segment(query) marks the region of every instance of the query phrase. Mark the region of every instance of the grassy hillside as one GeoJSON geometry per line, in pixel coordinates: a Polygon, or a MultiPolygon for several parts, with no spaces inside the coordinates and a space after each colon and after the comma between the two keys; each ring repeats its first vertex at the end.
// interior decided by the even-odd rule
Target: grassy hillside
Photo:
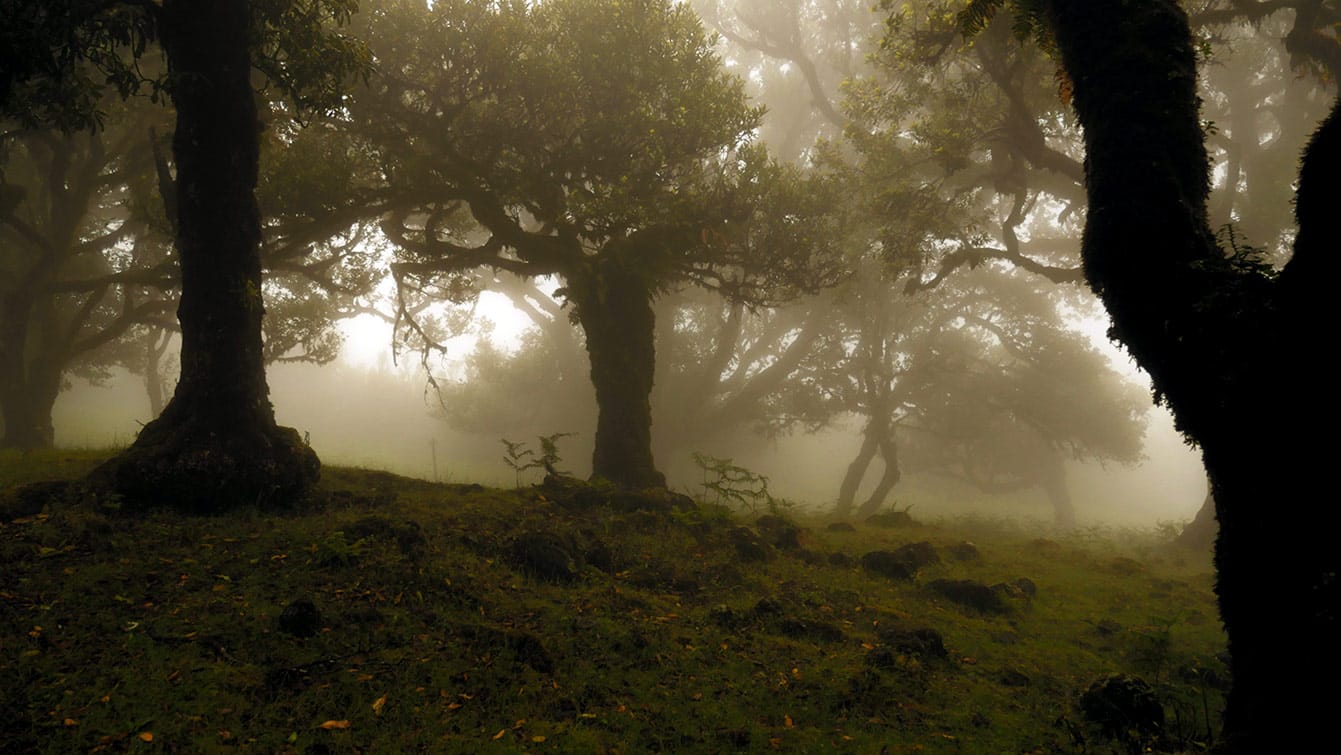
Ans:
{"type": "MultiPolygon", "coordinates": [[[[825,522],[763,520],[661,497],[629,496],[575,485],[514,491],[426,483],[369,471],[328,468],[318,497],[292,510],[191,519],[163,511],[134,515],[68,490],[36,512],[10,490],[0,500],[0,741],[3,752],[733,752],[737,751],[1022,753],[1198,750],[1218,718],[1225,673],[1208,558],[1158,550],[1155,536],[1086,532],[1044,539],[1001,522],[963,521],[831,530],[825,522]],[[1160,733],[1104,732],[1080,713],[1078,698],[1098,677],[1121,672],[1141,676],[1160,698],[1167,719],[1160,733]],[[928,542],[887,558],[862,556],[928,542]],[[906,555],[939,558],[914,570],[906,555]]],[[[96,454],[0,455],[0,484],[79,475],[97,461],[96,454]]]]}

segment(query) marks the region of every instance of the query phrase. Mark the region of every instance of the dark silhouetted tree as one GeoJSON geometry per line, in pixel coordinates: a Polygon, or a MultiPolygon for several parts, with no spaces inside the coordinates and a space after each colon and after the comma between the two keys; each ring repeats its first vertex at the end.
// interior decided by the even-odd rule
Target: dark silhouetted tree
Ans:
{"type": "Polygon", "coordinates": [[[94,479],[134,504],[161,502],[194,510],[215,510],[246,503],[282,500],[301,495],[319,478],[319,461],[294,430],[276,425],[265,379],[262,335],[261,224],[255,196],[262,126],[251,81],[253,66],[300,105],[331,106],[344,79],[362,65],[357,46],[329,31],[329,24],[346,19],[356,6],[351,0],[301,2],[228,0],[166,0],[161,4],[137,2],[70,2],[54,14],[41,3],[6,2],[5,17],[17,22],[5,36],[0,58],[22,62],[0,77],[0,112],[28,121],[72,128],[98,123],[98,97],[110,84],[125,96],[143,88],[168,96],[178,117],[174,133],[176,245],[182,285],[178,316],[182,332],[181,379],[163,415],[145,427],[133,445],[95,471],[94,479]],[[137,60],[158,46],[166,59],[166,76],[146,81],[137,60]]]}
{"type": "MultiPolygon", "coordinates": [[[[1337,177],[1341,174],[1341,103],[1336,103],[1303,152],[1295,201],[1297,229],[1291,258],[1278,270],[1250,250],[1220,242],[1209,223],[1210,164],[1198,93],[1197,48],[1186,13],[1175,0],[1054,0],[1019,4],[1016,13],[1033,14],[1056,42],[1084,133],[1088,206],[1082,252],[1086,278],[1112,315],[1112,333],[1150,374],[1158,396],[1172,408],[1179,428],[1202,449],[1220,529],[1216,546],[1217,594],[1230,648],[1233,677],[1219,753],[1314,752],[1332,740],[1327,722],[1338,701],[1334,688],[1316,681],[1336,678],[1341,662],[1328,651],[1339,632],[1341,551],[1335,547],[1333,528],[1319,525],[1331,481],[1332,447],[1316,438],[1338,424],[1333,381],[1320,364],[1319,334],[1338,322],[1330,297],[1337,273],[1335,210],[1337,177]]],[[[1298,64],[1318,65],[1335,80],[1341,49],[1326,30],[1338,21],[1335,3],[1230,3],[1229,6],[1293,7],[1296,17],[1285,39],[1298,64]]],[[[1001,2],[977,2],[973,12],[987,14],[1001,2]]]]}

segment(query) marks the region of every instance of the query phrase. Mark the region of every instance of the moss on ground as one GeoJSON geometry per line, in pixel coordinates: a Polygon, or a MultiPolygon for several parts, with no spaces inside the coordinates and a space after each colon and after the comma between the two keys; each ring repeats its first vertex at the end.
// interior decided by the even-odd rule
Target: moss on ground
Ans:
{"type": "MultiPolygon", "coordinates": [[[[164,511],[128,515],[111,502],[68,500],[0,524],[0,720],[5,752],[652,752],[1126,752],[1127,744],[1105,744],[1077,712],[1076,699],[1096,677],[1117,672],[1137,674],[1154,685],[1166,707],[1166,736],[1151,747],[1198,749],[1219,716],[1225,674],[1208,559],[1159,551],[1152,535],[1090,532],[1045,540],[1002,523],[966,521],[911,528],[828,531],[822,522],[801,519],[800,549],[774,549],[759,560],[742,561],[738,520],[719,509],[678,510],[595,494],[558,497],[537,487],[516,491],[424,483],[369,470],[327,469],[317,497],[286,512],[247,510],[211,517],[184,517],[164,511]],[[936,578],[1012,584],[1024,576],[1037,592],[1008,591],[1009,614],[979,614],[927,589],[936,578]],[[863,553],[924,541],[934,544],[942,559],[905,582],[871,575],[858,566],[863,553]],[[305,598],[321,613],[310,637],[281,630],[280,613],[305,598]],[[933,628],[944,638],[945,657],[903,642],[897,630],[933,628]],[[980,557],[957,561],[948,547],[970,539],[980,557]]],[[[42,471],[74,476],[97,463],[96,455],[0,457],[0,480],[30,482],[42,471]]]]}

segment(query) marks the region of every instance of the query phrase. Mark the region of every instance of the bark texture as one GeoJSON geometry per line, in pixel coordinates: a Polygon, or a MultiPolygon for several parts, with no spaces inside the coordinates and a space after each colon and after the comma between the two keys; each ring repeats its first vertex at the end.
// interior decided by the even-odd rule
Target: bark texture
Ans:
{"type": "Polygon", "coordinates": [[[627,488],[665,487],[665,476],[655,468],[651,447],[651,395],[655,366],[655,318],[652,305],[653,291],[644,271],[638,268],[636,255],[615,245],[611,244],[569,280],[570,297],[577,307],[577,318],[584,331],[598,407],[598,416],[592,467],[592,479],[604,479],[627,488]]]}
{"type": "Polygon", "coordinates": [[[177,166],[178,251],[183,282],[178,315],[182,333],[181,376],[174,395],[160,417],[145,427],[133,446],[94,473],[130,503],[163,503],[197,511],[221,510],[240,504],[282,502],[302,495],[319,478],[319,460],[293,429],[277,427],[269,400],[262,354],[262,309],[259,213],[254,195],[259,161],[259,122],[250,81],[249,12],[246,0],[166,1],[163,5],[163,40],[173,81],[172,96],[178,118],[172,145],[177,166]]]}
{"type": "Polygon", "coordinates": [[[1330,489],[1331,444],[1317,442],[1314,431],[1332,432],[1337,420],[1334,387],[1320,365],[1322,346],[1314,334],[1333,332],[1338,317],[1328,292],[1336,282],[1335,200],[1341,169],[1341,124],[1335,111],[1315,136],[1302,162],[1296,209],[1300,229],[1293,258],[1278,278],[1247,260],[1230,258],[1217,246],[1205,213],[1210,175],[1196,92],[1196,61],[1187,19],[1176,0],[1052,0],[1048,5],[1063,63],[1074,85],[1074,104],[1085,131],[1088,212],[1083,251],[1087,279],[1113,317],[1112,335],[1128,347],[1173,410],[1180,429],[1201,446],[1220,526],[1216,547],[1217,595],[1230,646],[1233,678],[1219,753],[1313,752],[1331,738],[1327,725],[1338,701],[1336,681],[1341,665],[1331,647],[1341,632],[1338,622],[1340,554],[1331,528],[1317,526],[1322,492],[1330,489]]]}

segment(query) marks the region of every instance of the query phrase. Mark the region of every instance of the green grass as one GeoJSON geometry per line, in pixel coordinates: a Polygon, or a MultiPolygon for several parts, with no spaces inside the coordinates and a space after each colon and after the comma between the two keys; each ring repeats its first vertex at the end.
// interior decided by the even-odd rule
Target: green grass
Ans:
{"type": "MultiPolygon", "coordinates": [[[[1076,710],[1077,695],[1103,673],[1134,672],[1157,687],[1169,716],[1165,748],[1195,749],[1223,704],[1206,675],[1225,676],[1208,559],[1160,554],[1152,534],[1088,532],[1047,541],[1004,522],[960,519],[917,528],[828,532],[820,522],[801,521],[808,559],[782,553],[765,563],[739,563],[727,531],[739,523],[712,507],[688,515],[617,511],[602,502],[562,506],[538,493],[425,483],[372,471],[328,468],[315,501],[287,512],[242,511],[206,519],[159,512],[134,515],[91,503],[68,503],[0,524],[0,747],[4,752],[732,752],[736,751],[997,753],[1080,752],[1127,752],[1100,741],[1076,710]],[[931,596],[924,584],[942,576],[993,583],[1028,576],[1039,590],[1004,616],[977,615],[931,596]],[[551,532],[604,568],[577,561],[577,580],[555,585],[517,569],[511,543],[521,532],[551,532]],[[923,569],[915,583],[896,583],[826,559],[925,540],[937,545],[946,562],[923,569]],[[900,655],[876,669],[867,656],[881,649],[877,628],[892,626],[936,628],[949,648],[949,660],[900,655]],[[302,639],[276,629],[282,608],[297,598],[311,599],[323,614],[319,633],[302,639]],[[954,562],[942,548],[969,538],[979,547],[979,561],[954,562]],[[1105,635],[1097,626],[1106,620],[1122,627],[1105,635]]],[[[10,484],[83,472],[97,462],[97,454],[0,455],[0,479],[10,484]]]]}

